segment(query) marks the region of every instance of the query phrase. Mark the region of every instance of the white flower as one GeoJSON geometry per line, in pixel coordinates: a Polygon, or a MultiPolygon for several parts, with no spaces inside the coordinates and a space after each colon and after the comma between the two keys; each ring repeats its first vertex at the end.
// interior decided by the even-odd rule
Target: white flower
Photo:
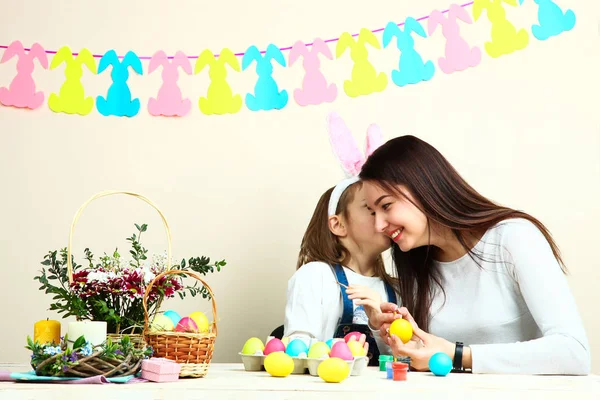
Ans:
{"type": "Polygon", "coordinates": [[[143,270],[144,283],[147,285],[157,276],[151,271],[150,267],[146,266],[143,269],[143,270]]]}
{"type": "Polygon", "coordinates": [[[87,275],[88,283],[91,282],[105,283],[108,281],[109,275],[104,272],[92,271],[87,275]]]}

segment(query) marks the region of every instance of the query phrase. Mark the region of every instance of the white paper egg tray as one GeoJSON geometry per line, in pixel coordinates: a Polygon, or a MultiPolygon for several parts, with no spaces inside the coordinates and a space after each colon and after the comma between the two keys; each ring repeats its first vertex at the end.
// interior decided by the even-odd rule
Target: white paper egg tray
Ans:
{"type": "MultiPolygon", "coordinates": [[[[303,374],[308,373],[313,376],[318,376],[318,366],[324,359],[292,357],[294,364],[294,369],[291,374],[303,374]]],[[[246,371],[264,371],[264,363],[265,355],[249,355],[238,353],[241,357],[246,371]]],[[[364,356],[360,357],[356,357],[352,360],[346,361],[350,367],[350,376],[358,376],[362,374],[368,365],[369,361],[368,357],[364,356]]]]}

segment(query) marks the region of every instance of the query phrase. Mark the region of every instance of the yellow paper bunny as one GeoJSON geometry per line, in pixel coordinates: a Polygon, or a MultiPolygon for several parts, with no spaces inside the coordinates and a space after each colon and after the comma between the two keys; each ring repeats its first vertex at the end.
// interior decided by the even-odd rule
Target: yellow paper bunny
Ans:
{"type": "Polygon", "coordinates": [[[51,93],[48,100],[48,104],[50,109],[55,112],[62,112],[72,114],[86,115],[90,113],[94,106],[94,98],[91,96],[85,97],[84,88],[81,82],[83,71],[82,65],[85,65],[93,74],[97,74],[96,64],[92,54],[89,50],[85,49],[81,50],[78,55],[74,58],[72,53],[68,46],[63,46],[52,59],[50,69],[54,69],[64,62],[66,63],[65,72],[66,79],[60,88],[59,95],[55,93],[51,93]]]}
{"type": "Polygon", "coordinates": [[[336,46],[336,57],[338,58],[344,53],[347,48],[350,48],[350,57],[354,63],[351,75],[352,79],[344,81],[344,90],[347,95],[351,97],[356,97],[360,95],[367,95],[376,92],[381,92],[387,87],[388,79],[386,75],[382,72],[377,72],[375,68],[368,59],[368,51],[365,44],[369,44],[376,49],[380,49],[381,47],[377,39],[373,33],[364,27],[360,32],[356,42],[350,34],[346,32],[341,35],[336,46]]]}
{"type": "Polygon", "coordinates": [[[216,60],[211,50],[208,49],[203,51],[197,60],[195,67],[195,73],[200,72],[205,66],[209,65],[209,76],[211,80],[207,93],[207,97],[201,97],[199,100],[199,107],[202,113],[206,115],[216,114],[237,113],[242,108],[242,97],[238,94],[234,95],[230,86],[226,80],[227,72],[226,66],[227,64],[234,70],[240,72],[240,66],[236,57],[232,51],[224,48],[216,60]]]}
{"type": "Polygon", "coordinates": [[[528,45],[529,37],[527,31],[523,28],[517,31],[514,25],[506,19],[506,13],[501,2],[503,2],[512,6],[517,6],[517,0],[475,0],[473,6],[473,15],[475,22],[480,16],[483,9],[487,9],[487,13],[488,19],[492,25],[491,28],[491,42],[486,42],[484,45],[487,54],[494,58],[523,49],[528,45]]]}

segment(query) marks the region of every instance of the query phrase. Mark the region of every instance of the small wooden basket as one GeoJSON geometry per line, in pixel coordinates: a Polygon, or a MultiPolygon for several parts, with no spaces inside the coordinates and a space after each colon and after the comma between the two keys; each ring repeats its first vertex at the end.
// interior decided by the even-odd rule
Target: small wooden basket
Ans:
{"type": "MultiPolygon", "coordinates": [[[[99,198],[116,194],[122,194],[129,195],[144,201],[156,210],[160,216],[166,231],[168,244],[167,257],[167,270],[171,270],[171,253],[172,245],[170,229],[164,215],[152,201],[141,195],[133,192],[125,191],[118,191],[110,190],[97,193],[85,202],[78,210],[73,219],[70,230],[67,252],[67,263],[69,283],[73,283],[72,247],[74,231],[76,225],[84,209],[93,201],[99,198]]],[[[119,342],[125,334],[130,338],[131,342],[136,349],[144,349],[146,346],[145,338],[143,334],[122,333],[116,332],[118,333],[109,333],[107,336],[114,342],[119,342]]]]}
{"type": "Polygon", "coordinates": [[[148,345],[151,346],[154,352],[153,357],[165,358],[176,362],[182,364],[179,376],[193,378],[204,377],[207,373],[213,354],[215,341],[217,334],[217,327],[216,323],[217,317],[216,304],[213,292],[206,282],[196,273],[192,271],[170,270],[157,275],[153,281],[149,283],[144,295],[143,302],[145,314],[145,319],[144,334],[148,345]],[[151,332],[149,328],[150,324],[147,309],[147,298],[155,282],[165,275],[175,275],[178,274],[187,275],[196,279],[205,286],[211,297],[212,304],[213,322],[209,326],[209,331],[201,333],[189,333],[165,331],[155,332],[151,332]]]}
{"type": "Polygon", "coordinates": [[[106,336],[114,343],[120,343],[122,338],[125,336],[128,336],[134,348],[139,350],[143,350],[146,346],[145,338],[143,334],[119,334],[111,333],[106,336]]]}

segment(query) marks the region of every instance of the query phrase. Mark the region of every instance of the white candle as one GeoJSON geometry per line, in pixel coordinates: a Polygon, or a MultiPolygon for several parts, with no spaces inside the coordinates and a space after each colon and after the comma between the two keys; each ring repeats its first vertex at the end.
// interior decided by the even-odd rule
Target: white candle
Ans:
{"type": "Polygon", "coordinates": [[[93,346],[101,345],[106,339],[107,335],[107,323],[104,321],[78,321],[68,323],[68,348],[72,349],[74,343],[80,336],[84,336],[86,341],[90,343],[93,346]]]}

